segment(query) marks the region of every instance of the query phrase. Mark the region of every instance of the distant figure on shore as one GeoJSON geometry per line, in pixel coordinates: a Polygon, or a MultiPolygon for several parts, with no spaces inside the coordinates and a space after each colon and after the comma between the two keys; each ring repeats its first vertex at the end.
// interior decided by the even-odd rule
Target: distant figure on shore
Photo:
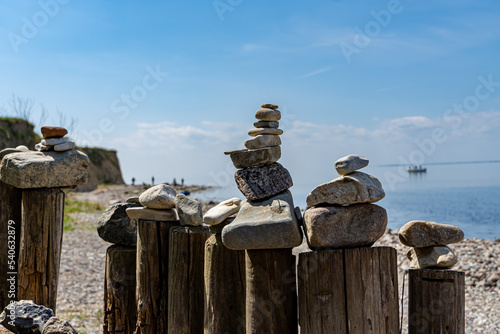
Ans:
{"type": "Polygon", "coordinates": [[[152,185],[154,186],[155,183],[154,182],[155,178],[154,180],[154,176],[152,176],[152,185]]]}
{"type": "Polygon", "coordinates": [[[135,179],[136,178],[132,177],[132,185],[135,185],[135,179]]]}
{"type": "Polygon", "coordinates": [[[175,177],[173,180],[173,185],[176,186],[177,186],[177,183],[175,177]]]}
{"type": "Polygon", "coordinates": [[[181,181],[181,185],[184,186],[184,180],[182,177],[181,181]]]}

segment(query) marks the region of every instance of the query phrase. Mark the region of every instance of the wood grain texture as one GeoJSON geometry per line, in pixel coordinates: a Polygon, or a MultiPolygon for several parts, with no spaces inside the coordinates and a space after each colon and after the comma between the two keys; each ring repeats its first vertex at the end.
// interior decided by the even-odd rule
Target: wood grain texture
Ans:
{"type": "Polygon", "coordinates": [[[34,189],[22,190],[22,226],[18,278],[18,298],[32,300],[37,304],[56,310],[57,293],[63,232],[64,200],[65,196],[64,192],[55,188],[34,189]]]}
{"type": "Polygon", "coordinates": [[[408,330],[409,334],[419,334],[448,333],[461,334],[465,333],[465,276],[464,272],[448,270],[418,269],[410,269],[409,274],[409,298],[408,303],[409,307],[408,320],[409,325],[408,330]]]}
{"type": "Polygon", "coordinates": [[[168,296],[168,272],[169,250],[169,238],[168,236],[170,228],[178,225],[178,221],[168,222],[164,222],[144,220],[139,219],[137,222],[137,280],[136,297],[137,315],[136,334],[149,334],[166,333],[168,324],[167,310],[168,296]]]}
{"type": "Polygon", "coordinates": [[[223,244],[220,233],[212,236],[205,242],[205,280],[204,334],[208,334],[231,333],[240,334],[245,334],[245,252],[241,250],[237,251],[226,248],[223,244]]]}
{"type": "Polygon", "coordinates": [[[295,334],[298,330],[297,307],[295,258],[290,249],[273,249],[271,250],[246,250],[246,333],[251,334],[264,333],[268,334],[279,333],[295,334]]]}
{"type": "Polygon", "coordinates": [[[194,333],[198,334],[203,332],[204,322],[204,257],[205,243],[211,234],[209,228],[202,227],[180,226],[171,228],[169,236],[170,240],[168,282],[168,334],[187,333],[194,333]]]}
{"type": "Polygon", "coordinates": [[[113,245],[108,248],[106,254],[106,263],[104,289],[104,311],[103,334],[130,334],[134,332],[136,326],[137,312],[135,295],[136,293],[136,247],[128,247],[113,245]]]}
{"type": "MultiPolygon", "coordinates": [[[[13,276],[6,273],[11,272],[18,272],[19,249],[21,236],[22,214],[21,216],[22,198],[22,191],[14,187],[0,181],[0,268],[2,268],[0,271],[0,309],[3,310],[8,305],[10,300],[17,300],[17,297],[9,298],[9,294],[10,284],[7,284],[7,279],[13,276]],[[9,252],[9,241],[15,241],[14,258],[15,263],[14,268],[10,268],[8,261],[13,260],[8,258],[9,252]],[[9,230],[8,223],[10,219],[16,224],[12,225],[15,233],[9,238],[9,230]]],[[[14,284],[15,293],[17,296],[17,284],[14,284]]]]}

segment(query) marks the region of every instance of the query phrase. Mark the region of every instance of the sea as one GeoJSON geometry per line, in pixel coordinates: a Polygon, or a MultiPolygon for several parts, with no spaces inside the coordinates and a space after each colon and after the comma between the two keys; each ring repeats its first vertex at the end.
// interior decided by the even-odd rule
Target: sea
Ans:
{"type": "MultiPolygon", "coordinates": [[[[393,230],[398,229],[408,222],[414,220],[427,220],[459,226],[464,232],[466,238],[496,239],[500,237],[500,163],[467,163],[423,166],[427,168],[426,173],[411,174],[407,172],[405,166],[371,167],[366,172],[377,177],[382,182],[386,194],[385,198],[376,203],[386,209],[388,213],[388,227],[393,230]]],[[[233,197],[243,197],[235,185],[222,188],[214,188],[201,193],[193,194],[197,199],[218,201],[233,197]]],[[[302,184],[290,188],[294,198],[295,205],[305,209],[305,200],[308,194],[317,184],[302,184]]]]}

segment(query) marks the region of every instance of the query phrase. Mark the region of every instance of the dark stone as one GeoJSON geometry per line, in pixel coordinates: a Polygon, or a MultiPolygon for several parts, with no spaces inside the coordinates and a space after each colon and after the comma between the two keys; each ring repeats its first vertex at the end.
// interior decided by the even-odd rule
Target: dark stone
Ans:
{"type": "Polygon", "coordinates": [[[129,218],[126,212],[126,208],[139,207],[143,207],[139,204],[135,203],[119,203],[111,206],[104,211],[99,220],[97,227],[97,231],[100,237],[104,240],[111,243],[124,246],[135,246],[137,241],[136,221],[129,218]]]}
{"type": "Polygon", "coordinates": [[[52,317],[54,316],[54,312],[50,309],[44,306],[35,304],[29,300],[24,300],[12,303],[6,307],[0,316],[0,323],[6,328],[16,334],[41,334],[45,323],[52,317]]]}
{"type": "Polygon", "coordinates": [[[275,162],[269,164],[254,166],[239,170],[235,174],[235,180],[239,189],[248,200],[260,200],[274,196],[288,189],[294,185],[290,173],[280,164],[275,162]]]}

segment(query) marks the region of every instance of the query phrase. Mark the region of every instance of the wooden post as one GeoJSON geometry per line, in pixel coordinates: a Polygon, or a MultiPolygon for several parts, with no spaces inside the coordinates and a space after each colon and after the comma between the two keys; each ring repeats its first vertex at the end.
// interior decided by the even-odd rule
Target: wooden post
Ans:
{"type": "Polygon", "coordinates": [[[241,250],[240,251],[230,250],[223,245],[220,232],[207,239],[205,246],[205,297],[204,320],[204,334],[245,333],[245,252],[241,250]]]}
{"type": "Polygon", "coordinates": [[[465,333],[465,276],[464,272],[448,270],[418,269],[410,269],[409,274],[409,279],[408,322],[409,326],[408,331],[409,334],[431,333],[452,333],[461,334],[465,333]]]}
{"type": "Polygon", "coordinates": [[[302,333],[395,333],[399,333],[398,287],[397,274],[397,251],[390,247],[367,247],[341,250],[325,250],[299,254],[298,268],[299,292],[299,321],[302,333]]]}
{"type": "Polygon", "coordinates": [[[178,221],[156,221],[137,219],[137,287],[136,292],[137,314],[136,334],[149,334],[166,333],[168,324],[167,310],[168,294],[168,273],[169,269],[168,265],[169,257],[169,231],[171,227],[178,225],[178,221]]]}
{"type": "Polygon", "coordinates": [[[63,232],[64,203],[65,193],[57,188],[23,189],[22,196],[22,226],[19,265],[18,298],[32,300],[37,304],[56,310],[57,293],[63,232]]]}
{"type": "Polygon", "coordinates": [[[189,226],[180,226],[171,228],[170,233],[169,271],[168,280],[168,287],[169,291],[168,298],[168,334],[187,333],[202,333],[204,324],[204,256],[205,242],[211,234],[209,228],[200,226],[195,227],[189,226]]]}
{"type": "Polygon", "coordinates": [[[297,307],[296,284],[295,257],[292,253],[291,249],[264,249],[262,250],[246,250],[246,333],[251,334],[264,333],[268,334],[277,333],[297,333],[298,329],[297,316],[297,307]]]}
{"type": "Polygon", "coordinates": [[[104,289],[104,311],[103,334],[126,334],[133,333],[136,326],[137,312],[135,296],[136,290],[136,247],[129,247],[114,245],[108,248],[106,252],[106,263],[104,289]]]}
{"type": "Polygon", "coordinates": [[[9,304],[10,300],[17,300],[17,276],[19,253],[19,248],[21,236],[21,212],[22,194],[21,190],[0,181],[0,273],[0,309],[4,309],[9,304]]]}

